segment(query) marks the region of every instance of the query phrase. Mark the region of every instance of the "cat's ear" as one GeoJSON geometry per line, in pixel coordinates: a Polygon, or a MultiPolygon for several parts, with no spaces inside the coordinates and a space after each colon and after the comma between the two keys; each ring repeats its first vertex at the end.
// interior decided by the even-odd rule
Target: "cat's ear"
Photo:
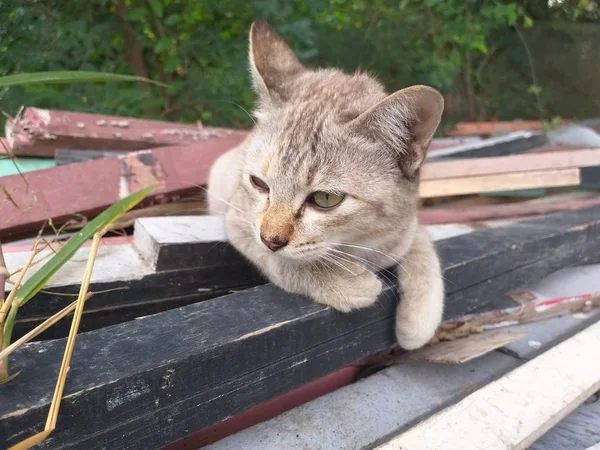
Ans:
{"type": "Polygon", "coordinates": [[[408,176],[414,175],[425,160],[426,154],[435,132],[440,122],[444,107],[444,98],[436,89],[426,86],[412,86],[390,95],[349,123],[354,130],[372,139],[384,144],[391,151],[398,155],[398,163],[403,172],[408,176]]]}
{"type": "Polygon", "coordinates": [[[285,101],[287,96],[286,88],[291,80],[306,70],[293,52],[285,42],[270,25],[263,21],[253,22],[250,32],[250,60],[253,82],[261,101],[285,101]]]}

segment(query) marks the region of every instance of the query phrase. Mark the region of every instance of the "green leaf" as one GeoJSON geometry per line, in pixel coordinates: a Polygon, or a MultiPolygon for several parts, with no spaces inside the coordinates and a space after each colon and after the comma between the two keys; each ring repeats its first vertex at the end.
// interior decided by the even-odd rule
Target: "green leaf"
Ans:
{"type": "Polygon", "coordinates": [[[126,20],[133,21],[139,21],[145,17],[147,13],[146,9],[142,7],[136,7],[128,10],[124,13],[124,17],[126,20]]]}
{"type": "Polygon", "coordinates": [[[162,18],[164,11],[163,6],[160,0],[151,0],[150,2],[153,10],[156,15],[160,18],[162,18]]]}
{"type": "Polygon", "coordinates": [[[141,81],[162,86],[166,86],[165,84],[140,77],[129,75],[100,72],[76,71],[53,71],[49,72],[40,72],[16,74],[0,77],[0,88],[19,85],[58,83],[80,83],[103,82],[132,81],[141,81]]]}
{"type": "Polygon", "coordinates": [[[163,52],[167,50],[171,47],[172,43],[172,39],[168,37],[163,37],[155,44],[154,48],[154,52],[158,54],[163,52]]]}
{"type": "Polygon", "coordinates": [[[174,72],[180,64],[181,62],[180,58],[176,55],[173,55],[168,58],[164,64],[163,69],[166,73],[174,72]]]}
{"type": "MultiPolygon", "coordinates": [[[[69,239],[65,245],[49,260],[30,278],[19,288],[16,294],[15,302],[21,306],[28,302],[75,253],[81,246],[97,232],[100,231],[113,222],[123,214],[132,208],[145,198],[157,185],[153,185],[147,187],[124,198],[115,203],[100,214],[91,221],[80,231],[69,239]]],[[[5,340],[5,344],[9,341],[5,340]]]]}
{"type": "Polygon", "coordinates": [[[173,26],[181,22],[182,18],[181,15],[177,14],[172,14],[165,19],[165,25],[168,26],[173,26]]]}

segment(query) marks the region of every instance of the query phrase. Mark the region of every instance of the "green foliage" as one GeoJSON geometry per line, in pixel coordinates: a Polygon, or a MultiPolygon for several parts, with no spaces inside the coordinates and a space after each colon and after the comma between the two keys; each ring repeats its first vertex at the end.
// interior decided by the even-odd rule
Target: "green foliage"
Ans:
{"type": "Polygon", "coordinates": [[[139,84],[117,84],[60,86],[44,84],[0,91],[0,103],[4,111],[13,115],[22,104],[189,122],[201,121],[212,125],[246,127],[252,124],[245,111],[250,109],[254,98],[248,78],[247,37],[250,24],[257,18],[267,19],[290,44],[301,60],[309,66],[335,65],[349,71],[361,68],[374,73],[390,90],[417,83],[430,84],[443,91],[448,99],[447,114],[451,120],[505,117],[537,118],[542,114],[555,115],[554,90],[531,77],[531,64],[540,61],[539,51],[529,60],[522,41],[517,38],[514,30],[537,32],[540,21],[592,21],[598,12],[597,3],[587,0],[567,1],[551,6],[544,0],[511,1],[507,0],[241,0],[47,0],[8,0],[0,3],[0,75],[58,70],[94,71],[131,74],[167,83],[169,88],[139,84]],[[537,94],[529,90],[533,84],[541,89],[537,94]]]}

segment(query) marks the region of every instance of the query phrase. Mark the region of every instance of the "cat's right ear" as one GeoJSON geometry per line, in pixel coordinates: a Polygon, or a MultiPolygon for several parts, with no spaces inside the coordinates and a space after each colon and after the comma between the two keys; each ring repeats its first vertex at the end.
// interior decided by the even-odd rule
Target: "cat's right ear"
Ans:
{"type": "Polygon", "coordinates": [[[291,80],[306,70],[291,49],[269,24],[263,21],[253,22],[250,32],[250,61],[253,83],[262,103],[284,102],[288,96],[287,89],[291,80]]]}

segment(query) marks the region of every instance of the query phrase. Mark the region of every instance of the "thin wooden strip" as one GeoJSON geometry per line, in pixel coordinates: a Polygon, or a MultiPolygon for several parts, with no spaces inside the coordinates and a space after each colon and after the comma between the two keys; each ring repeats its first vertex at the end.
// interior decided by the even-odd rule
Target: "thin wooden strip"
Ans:
{"type": "Polygon", "coordinates": [[[404,433],[377,448],[381,450],[419,450],[442,449],[479,450],[483,448],[490,450],[523,450],[600,388],[600,359],[597,354],[600,343],[600,323],[596,323],[573,337],[499,379],[480,389],[460,402],[431,417],[404,433]]]}
{"type": "Polygon", "coordinates": [[[471,158],[451,161],[429,162],[424,165],[421,172],[421,181],[471,176],[490,175],[495,174],[561,169],[596,166],[600,165],[600,149],[581,149],[545,154],[528,154],[483,158],[471,158]]]}
{"type": "Polygon", "coordinates": [[[421,183],[419,193],[421,198],[430,198],[491,192],[541,188],[548,187],[557,187],[572,186],[580,184],[580,169],[562,169],[560,170],[538,171],[481,176],[426,181],[421,183]]]}
{"type": "Polygon", "coordinates": [[[419,211],[419,219],[422,224],[435,224],[458,223],[499,219],[503,219],[511,217],[525,217],[564,211],[575,210],[600,204],[600,197],[588,199],[562,201],[554,203],[539,203],[523,202],[508,204],[504,203],[502,204],[479,206],[460,210],[447,208],[426,209],[419,211]]]}
{"type": "Polygon", "coordinates": [[[399,362],[423,361],[448,364],[461,364],[481,356],[515,341],[525,338],[528,335],[524,333],[500,332],[490,332],[479,334],[473,334],[463,338],[449,341],[442,341],[415,351],[406,353],[399,358],[399,362]]]}
{"type": "MultiPolygon", "coordinates": [[[[544,124],[544,121],[537,121],[532,120],[528,121],[502,121],[480,122],[461,122],[457,123],[455,128],[447,131],[445,134],[449,136],[461,136],[484,135],[489,135],[499,133],[504,133],[514,131],[534,131],[541,130],[544,124]]],[[[566,125],[573,122],[572,120],[561,120],[559,125],[566,125]]]]}

